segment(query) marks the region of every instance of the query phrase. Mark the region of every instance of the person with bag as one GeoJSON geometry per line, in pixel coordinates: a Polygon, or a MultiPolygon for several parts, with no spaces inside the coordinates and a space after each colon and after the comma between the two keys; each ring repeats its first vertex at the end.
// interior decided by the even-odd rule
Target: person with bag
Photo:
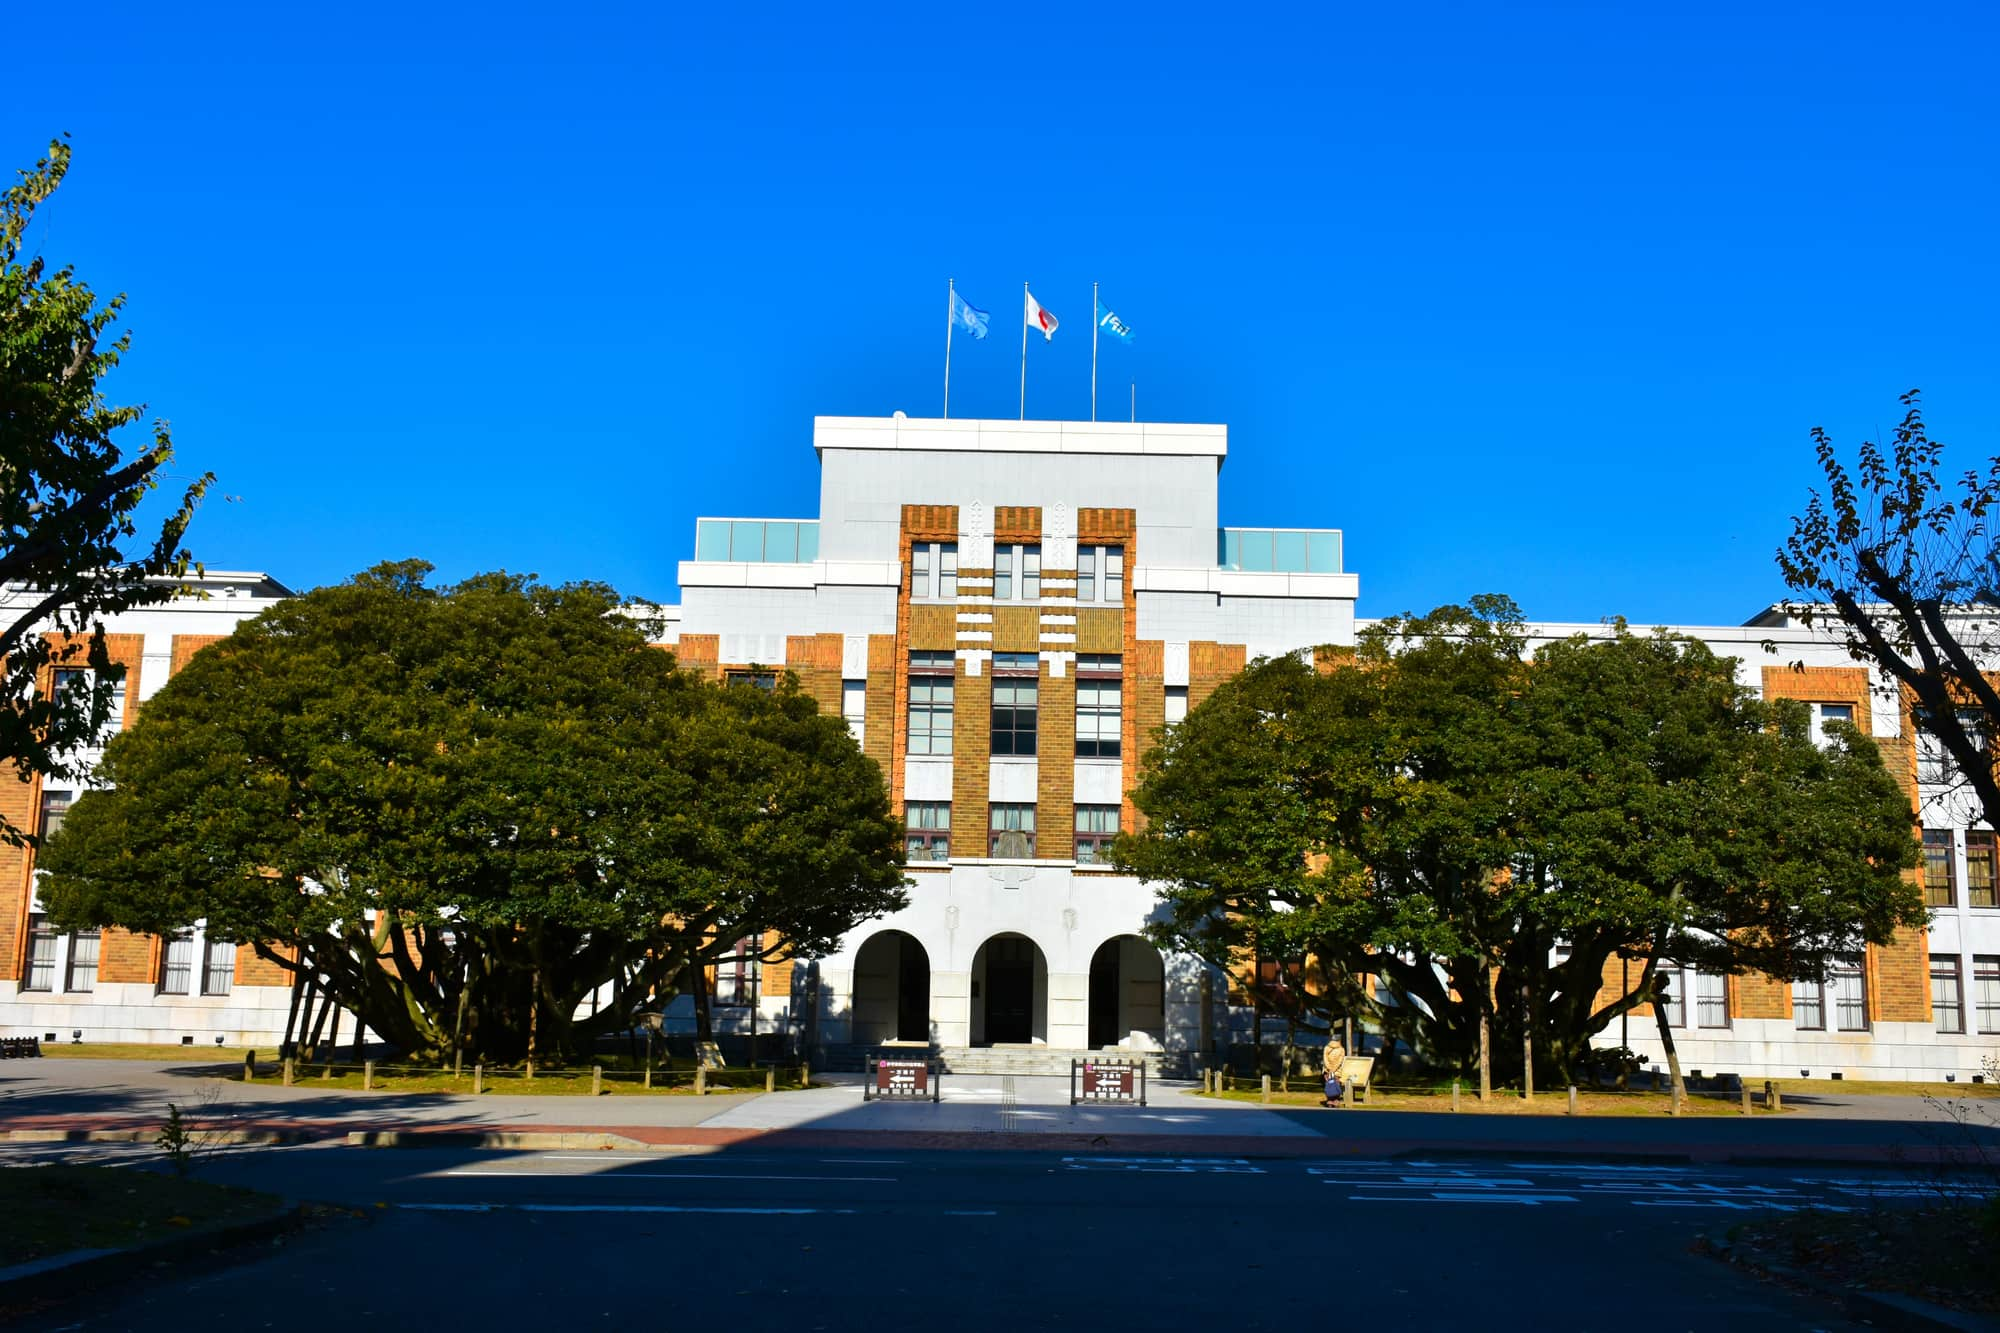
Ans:
{"type": "Polygon", "coordinates": [[[1346,1050],[1338,1038],[1330,1033],[1322,1054],[1322,1065],[1324,1081],[1324,1092],[1323,1105],[1331,1108],[1341,1106],[1344,1092],[1344,1085],[1340,1076],[1341,1067],[1346,1057],[1346,1050]]]}

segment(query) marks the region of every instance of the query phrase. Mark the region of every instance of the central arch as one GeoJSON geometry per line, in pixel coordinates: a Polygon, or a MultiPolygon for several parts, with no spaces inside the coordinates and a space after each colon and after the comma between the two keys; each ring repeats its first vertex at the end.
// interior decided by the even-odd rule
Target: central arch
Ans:
{"type": "Polygon", "coordinates": [[[1159,1049],[1165,1044],[1164,965],[1158,950],[1137,935],[1121,935],[1105,941],[1093,954],[1089,984],[1089,1046],[1094,1049],[1118,1047],[1159,1049]]]}
{"type": "Polygon", "coordinates": [[[856,1043],[877,1044],[888,1041],[929,1041],[930,965],[927,952],[918,939],[900,930],[887,930],[870,937],[856,953],[853,986],[853,1032],[856,1043]]]}
{"type": "Polygon", "coordinates": [[[1048,968],[1044,955],[1032,939],[1016,933],[1002,933],[989,938],[974,956],[972,979],[972,1046],[1047,1043],[1048,968]]]}

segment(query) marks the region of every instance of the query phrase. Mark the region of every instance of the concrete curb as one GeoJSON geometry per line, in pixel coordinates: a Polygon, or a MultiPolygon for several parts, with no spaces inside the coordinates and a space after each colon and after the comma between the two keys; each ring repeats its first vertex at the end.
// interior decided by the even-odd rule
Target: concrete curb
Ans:
{"type": "Polygon", "coordinates": [[[2000,1320],[1981,1314],[1957,1310],[1896,1291],[1829,1286],[1815,1275],[1783,1265],[1762,1262],[1743,1254],[1740,1247],[1710,1240],[1703,1249],[1710,1257],[1753,1274],[1814,1295],[1840,1306],[1847,1316],[1881,1329],[1906,1330],[1915,1333],[2000,1333],[2000,1320]]]}
{"type": "Polygon", "coordinates": [[[305,1205],[289,1204],[263,1217],[190,1232],[145,1245],[111,1250],[93,1249],[73,1251],[0,1270],[0,1301],[12,1303],[28,1299],[73,1297],[85,1289],[135,1279],[158,1264],[189,1260],[221,1250],[242,1247],[288,1235],[304,1225],[309,1215],[305,1205]]]}
{"type": "Polygon", "coordinates": [[[651,1143],[612,1132],[423,1130],[349,1131],[342,1141],[345,1146],[387,1148],[479,1148],[523,1150],[612,1150],[679,1153],[716,1151],[711,1145],[684,1143],[651,1143]]]}
{"type": "MultiPolygon", "coordinates": [[[[154,1143],[160,1131],[154,1128],[81,1130],[29,1129],[0,1132],[0,1142],[30,1144],[75,1143],[154,1143]]],[[[202,1147],[217,1146],[288,1144],[316,1141],[330,1136],[331,1131],[315,1132],[300,1130],[237,1130],[219,1131],[195,1130],[202,1147]]]]}

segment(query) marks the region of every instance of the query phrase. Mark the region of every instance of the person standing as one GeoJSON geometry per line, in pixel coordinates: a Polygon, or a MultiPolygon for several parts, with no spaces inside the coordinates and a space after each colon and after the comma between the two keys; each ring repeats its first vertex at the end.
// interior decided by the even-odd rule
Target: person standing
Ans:
{"type": "Polygon", "coordinates": [[[1345,1048],[1337,1036],[1330,1033],[1322,1054],[1322,1064],[1324,1083],[1323,1105],[1330,1107],[1339,1107],[1345,1088],[1339,1073],[1346,1056],[1345,1048]]]}

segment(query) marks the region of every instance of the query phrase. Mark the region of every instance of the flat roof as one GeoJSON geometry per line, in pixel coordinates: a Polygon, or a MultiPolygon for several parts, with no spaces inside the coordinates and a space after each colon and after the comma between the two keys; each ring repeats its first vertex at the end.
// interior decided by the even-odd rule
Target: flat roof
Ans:
{"type": "Polygon", "coordinates": [[[814,417],[814,448],[822,458],[827,449],[876,450],[907,450],[1213,457],[1219,463],[1226,457],[1228,428],[1222,424],[911,418],[899,413],[890,417],[814,417]]]}

